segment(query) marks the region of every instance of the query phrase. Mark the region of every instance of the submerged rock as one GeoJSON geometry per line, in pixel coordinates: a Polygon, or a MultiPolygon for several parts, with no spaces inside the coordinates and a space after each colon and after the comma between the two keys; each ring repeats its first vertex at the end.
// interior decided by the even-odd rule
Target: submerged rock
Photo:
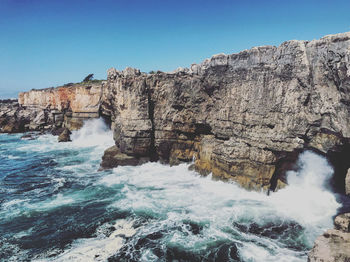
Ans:
{"type": "Polygon", "coordinates": [[[67,142],[71,141],[70,135],[71,133],[71,131],[67,128],[66,127],[58,137],[58,142],[67,142]]]}
{"type": "Polygon", "coordinates": [[[324,234],[316,239],[315,244],[313,248],[310,252],[308,258],[308,262],[346,262],[350,261],[350,212],[345,214],[339,215],[335,218],[335,229],[331,229],[327,230],[324,234]]]}

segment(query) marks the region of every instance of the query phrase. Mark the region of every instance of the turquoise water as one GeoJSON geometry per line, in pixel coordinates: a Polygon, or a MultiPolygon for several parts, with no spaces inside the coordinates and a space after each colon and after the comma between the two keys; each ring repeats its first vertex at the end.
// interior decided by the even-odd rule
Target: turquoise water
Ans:
{"type": "Polygon", "coordinates": [[[57,137],[44,135],[35,140],[22,140],[20,135],[0,135],[0,261],[7,261],[284,261],[306,261],[308,252],[317,236],[332,225],[332,219],[340,205],[333,194],[325,189],[324,185],[332,174],[332,169],[324,158],[306,151],[299,160],[300,171],[289,174],[290,186],[268,197],[265,193],[248,192],[233,183],[227,183],[212,180],[210,176],[202,177],[189,169],[187,164],[171,167],[157,163],[149,163],[135,167],[120,167],[108,171],[98,172],[99,163],[104,150],[113,144],[112,133],[106,128],[101,120],[94,120],[86,123],[83,128],[72,135],[73,143],[57,143],[57,137]]]}

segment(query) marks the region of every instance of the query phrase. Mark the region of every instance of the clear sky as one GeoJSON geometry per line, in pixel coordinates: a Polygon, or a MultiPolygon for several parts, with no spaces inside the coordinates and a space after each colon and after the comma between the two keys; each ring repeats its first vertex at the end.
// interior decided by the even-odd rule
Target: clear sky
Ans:
{"type": "Polygon", "coordinates": [[[234,0],[198,1],[168,0],[94,0],[0,0],[0,97],[16,96],[16,92],[37,88],[44,88],[71,82],[80,82],[88,73],[94,73],[96,79],[106,78],[107,68],[114,67],[121,70],[127,66],[135,67],[145,72],[152,70],[172,71],[180,66],[187,67],[217,53],[233,53],[259,45],[279,45],[282,41],[294,39],[311,40],[329,34],[350,31],[350,0],[234,0]]]}

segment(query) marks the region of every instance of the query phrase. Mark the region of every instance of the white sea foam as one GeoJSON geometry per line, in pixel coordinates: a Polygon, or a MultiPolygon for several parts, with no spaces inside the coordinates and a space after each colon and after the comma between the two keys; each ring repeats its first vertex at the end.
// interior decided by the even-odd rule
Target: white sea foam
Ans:
{"type": "Polygon", "coordinates": [[[340,206],[340,204],[336,202],[335,196],[325,186],[333,174],[333,170],[325,158],[311,152],[305,152],[301,154],[299,161],[300,170],[298,172],[290,171],[288,175],[288,180],[289,186],[279,191],[271,196],[271,201],[276,207],[279,213],[293,218],[301,224],[307,226],[325,225],[332,226],[332,217],[340,206]]]}
{"type": "Polygon", "coordinates": [[[133,236],[137,232],[133,227],[133,221],[121,219],[122,220],[117,220],[114,226],[117,229],[113,232],[108,237],[101,234],[95,238],[83,239],[79,239],[73,242],[70,248],[63,253],[56,257],[50,259],[40,260],[35,261],[55,261],[59,262],[72,261],[82,262],[103,261],[107,261],[107,259],[118,252],[125,242],[125,238],[133,236]]]}
{"type": "Polygon", "coordinates": [[[49,152],[56,149],[57,150],[64,149],[71,150],[83,148],[92,148],[91,152],[92,152],[99,157],[107,147],[112,146],[114,143],[113,136],[112,132],[101,118],[96,119],[90,119],[85,121],[82,128],[78,130],[72,132],[71,136],[72,142],[61,143],[57,143],[57,137],[48,134],[39,136],[37,140],[31,141],[20,146],[18,149],[22,151],[45,152],[49,152]]]}
{"type": "Polygon", "coordinates": [[[9,155],[7,156],[9,160],[10,158],[11,160],[15,159],[19,159],[20,157],[12,155],[9,155]]]}
{"type": "Polygon", "coordinates": [[[24,202],[26,202],[26,200],[24,199],[14,199],[7,202],[4,202],[2,205],[3,210],[4,209],[7,209],[14,206],[18,206],[20,204],[24,202]]]}
{"type": "Polygon", "coordinates": [[[103,146],[101,147],[111,146],[114,144],[113,135],[112,131],[109,129],[103,120],[99,118],[100,119],[91,119],[85,121],[83,127],[79,130],[72,132],[71,138],[74,146],[82,147],[97,146],[103,146]]]}
{"type": "MultiPolygon", "coordinates": [[[[193,171],[189,171],[187,164],[171,167],[157,163],[148,163],[135,167],[127,166],[115,168],[112,173],[105,172],[97,174],[96,170],[104,150],[114,144],[112,133],[101,120],[95,119],[86,122],[81,130],[72,132],[72,143],[57,143],[57,138],[49,135],[43,136],[36,141],[23,142],[22,149],[34,152],[55,150],[64,154],[56,160],[58,164],[56,169],[64,171],[64,177],[50,177],[55,184],[54,191],[57,194],[42,201],[19,201],[15,200],[3,203],[12,212],[16,212],[47,211],[67,205],[77,205],[85,200],[100,201],[112,201],[107,210],[115,210],[131,214],[136,220],[139,216],[148,220],[135,229],[133,220],[123,219],[104,224],[97,229],[95,236],[75,240],[63,253],[55,257],[42,260],[45,261],[105,261],[120,250],[125,245],[133,245],[139,238],[159,231],[166,232],[157,241],[161,247],[178,246],[189,252],[207,252],[215,242],[236,243],[242,261],[306,261],[307,250],[294,250],[283,244],[283,224],[295,223],[299,226],[300,236],[294,236],[293,244],[298,245],[298,241],[309,248],[317,236],[326,229],[332,227],[332,218],[339,206],[332,192],[328,191],[326,184],[333,171],[324,158],[310,152],[302,153],[299,160],[300,171],[288,173],[289,186],[269,196],[262,192],[249,192],[241,188],[237,184],[211,180],[211,176],[203,177],[193,171]],[[273,226],[281,226],[282,233],[275,238],[265,237],[260,234],[240,229],[237,225],[249,227],[253,224],[262,230],[269,230],[273,226]],[[90,185],[84,190],[59,192],[67,180],[76,179],[90,185]],[[99,199],[94,198],[105,188],[118,193],[99,199]],[[198,225],[200,233],[193,233],[185,221],[189,221],[198,225]],[[107,229],[113,226],[115,230],[109,235],[104,231],[103,226],[107,229]],[[74,150],[74,154],[64,155],[65,151],[74,150]]],[[[141,254],[140,261],[158,261],[157,257],[149,247],[145,246],[140,249],[141,254]]]]}
{"type": "Polygon", "coordinates": [[[311,246],[316,237],[326,229],[332,227],[332,217],[340,206],[332,193],[328,191],[324,185],[331,176],[333,171],[324,158],[310,152],[301,153],[299,164],[301,169],[297,172],[290,172],[288,176],[289,186],[269,196],[261,192],[248,192],[235,184],[218,181],[214,181],[209,177],[200,177],[194,172],[187,170],[188,166],[184,164],[175,167],[171,167],[155,163],[149,163],[136,167],[119,167],[114,169],[114,173],[103,177],[99,183],[111,187],[118,185],[123,187],[122,191],[125,197],[115,201],[113,207],[130,211],[136,214],[145,214],[163,219],[158,227],[168,228],[184,220],[196,221],[208,225],[204,229],[205,235],[187,237],[181,231],[174,233],[170,241],[182,246],[190,251],[194,246],[198,249],[204,248],[213,238],[224,239],[241,243],[240,253],[244,261],[304,261],[306,253],[294,251],[279,245],[277,241],[252,234],[240,233],[245,240],[237,240],[231,235],[233,223],[256,223],[262,225],[270,222],[279,223],[286,221],[296,222],[304,228],[305,232],[303,238],[305,244],[311,246]],[[275,251],[272,253],[256,244],[253,244],[249,241],[257,242],[275,251]],[[281,260],[280,255],[285,257],[281,260]]]}

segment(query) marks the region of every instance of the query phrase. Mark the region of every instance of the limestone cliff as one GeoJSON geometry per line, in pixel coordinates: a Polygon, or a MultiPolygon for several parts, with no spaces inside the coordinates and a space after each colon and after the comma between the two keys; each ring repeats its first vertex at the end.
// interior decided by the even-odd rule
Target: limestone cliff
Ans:
{"type": "Polygon", "coordinates": [[[100,101],[102,94],[102,87],[103,83],[93,84],[95,83],[82,83],[68,86],[36,90],[20,93],[18,101],[0,101],[0,131],[10,133],[30,131],[46,131],[54,129],[59,129],[65,127],[71,130],[79,129],[82,125],[85,119],[99,117],[100,101]]]}
{"type": "Polygon", "coordinates": [[[200,64],[194,64],[188,69],[181,68],[171,73],[161,73],[145,74],[136,69],[128,68],[121,72],[113,68],[108,71],[107,82],[89,85],[81,84],[71,86],[25,92],[20,94],[18,103],[14,103],[11,110],[5,105],[1,107],[0,124],[2,132],[18,132],[63,127],[73,130],[80,127],[84,119],[101,116],[110,121],[117,147],[110,149],[101,166],[109,168],[120,164],[159,160],[173,164],[195,160],[195,169],[204,174],[211,173],[217,177],[236,181],[248,189],[274,189],[285,182],[285,171],[293,168],[299,153],[306,149],[312,149],[326,155],[335,168],[335,185],[345,192],[344,181],[347,170],[350,166],[349,156],[350,148],[350,33],[324,36],[321,40],[305,41],[289,41],[282,43],[279,47],[271,46],[257,47],[230,55],[216,55],[200,64]]]}
{"type": "Polygon", "coordinates": [[[340,169],[336,170],[343,186],[346,171],[350,163],[346,154],[349,150],[350,125],[350,33],[325,36],[321,40],[307,41],[286,41],[278,47],[271,46],[257,47],[235,54],[214,56],[198,65],[192,65],[190,69],[181,69],[171,73],[142,74],[138,71],[130,69],[120,72],[112,68],[108,72],[107,84],[104,88],[102,102],[102,113],[111,118],[115,141],[121,152],[138,158],[146,156],[166,162],[175,163],[195,159],[195,168],[202,173],[212,172],[214,176],[233,180],[250,189],[275,188],[279,179],[283,181],[284,170],[291,169],[299,152],[307,148],[326,154],[340,169]]]}
{"type": "Polygon", "coordinates": [[[95,118],[99,116],[100,101],[102,93],[102,84],[93,84],[84,83],[80,84],[76,84],[71,86],[66,86],[55,88],[51,88],[39,90],[32,90],[28,92],[19,93],[19,99],[18,101],[21,106],[25,108],[47,109],[52,115],[53,120],[56,124],[61,125],[62,121],[64,126],[72,130],[79,129],[82,125],[84,119],[91,118],[95,118]]]}

